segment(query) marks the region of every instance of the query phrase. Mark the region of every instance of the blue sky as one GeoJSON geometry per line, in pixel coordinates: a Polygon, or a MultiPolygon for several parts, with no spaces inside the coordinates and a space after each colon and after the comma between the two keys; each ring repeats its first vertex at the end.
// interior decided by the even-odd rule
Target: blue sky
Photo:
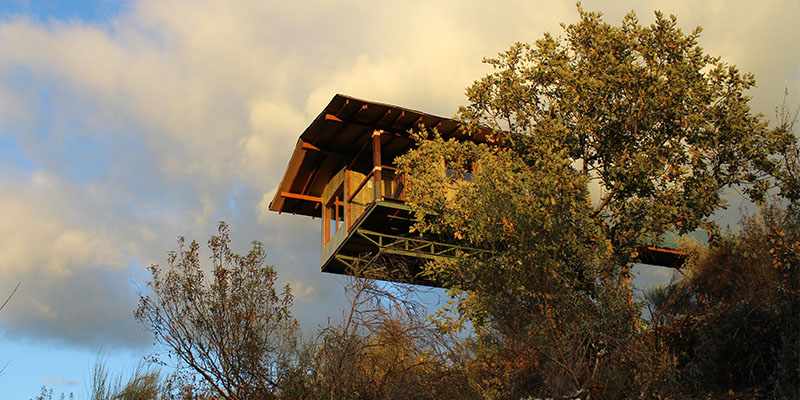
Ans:
{"type": "MultiPolygon", "coordinates": [[[[231,224],[233,241],[243,252],[252,240],[262,240],[282,282],[292,283],[296,297],[294,312],[308,330],[339,314],[344,302],[339,278],[319,273],[319,221],[265,211],[299,135],[336,92],[448,116],[464,103],[464,88],[487,71],[480,58],[500,52],[516,41],[533,41],[547,31],[560,34],[559,23],[576,21],[574,1],[499,0],[492,3],[414,0],[401,3],[352,0],[341,2],[238,0],[127,0],[62,1],[1,0],[0,13],[0,295],[6,295],[21,281],[20,290],[0,315],[0,365],[10,362],[0,380],[0,399],[31,398],[43,384],[60,391],[85,393],[85,381],[100,350],[114,370],[130,369],[151,349],[151,340],[132,318],[137,296],[134,284],[146,280],[145,265],[162,262],[180,234],[205,242],[221,219],[231,224]]],[[[800,6],[797,1],[593,1],[582,1],[586,9],[604,11],[606,19],[616,24],[628,10],[635,10],[644,24],[652,21],[652,9],[676,14],[684,32],[702,25],[701,47],[755,75],[759,86],[751,92],[753,108],[771,118],[787,87],[790,105],[800,105],[800,6]]],[[[646,269],[639,284],[670,278],[664,270],[646,269]]]]}
{"type": "Polygon", "coordinates": [[[100,22],[106,21],[123,11],[129,2],[125,0],[82,0],[78,1],[60,0],[4,0],[0,6],[0,11],[6,15],[23,15],[39,21],[47,22],[51,20],[69,21],[100,22]]]}

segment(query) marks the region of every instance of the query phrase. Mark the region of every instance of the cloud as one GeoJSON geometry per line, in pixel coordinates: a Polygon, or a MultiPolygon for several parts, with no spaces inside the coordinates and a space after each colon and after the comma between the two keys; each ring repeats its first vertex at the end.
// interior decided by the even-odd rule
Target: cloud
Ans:
{"type": "MultiPolygon", "coordinates": [[[[146,264],[162,262],[180,234],[203,243],[214,232],[218,220],[228,221],[237,250],[246,252],[249,241],[262,240],[282,282],[294,282],[296,297],[295,312],[310,328],[340,313],[344,299],[339,278],[319,273],[319,220],[266,212],[298,136],[336,92],[451,117],[462,102],[464,88],[489,70],[479,60],[503,50],[516,40],[533,41],[546,31],[562,34],[557,23],[577,20],[572,2],[510,0],[491,3],[411,0],[401,4],[358,0],[342,2],[285,2],[201,0],[135,0],[117,10],[110,19],[87,22],[72,18],[39,20],[30,16],[1,16],[0,25],[0,145],[14,149],[0,154],[0,293],[8,293],[19,280],[23,287],[0,316],[7,337],[28,338],[96,349],[96,345],[145,346],[148,338],[130,317],[138,296],[131,282],[144,282],[146,264]]],[[[765,99],[758,110],[768,112],[779,102],[783,87],[798,88],[797,3],[776,2],[765,5],[746,2],[630,2],[620,5],[584,0],[584,8],[606,10],[610,23],[617,23],[626,10],[635,8],[645,24],[650,22],[653,8],[678,14],[680,27],[705,26],[700,45],[757,74],[765,99]]]]}
{"type": "Polygon", "coordinates": [[[9,281],[14,274],[22,272],[30,265],[36,265],[40,274],[39,279],[60,279],[70,274],[69,265],[80,264],[88,268],[103,266],[118,268],[124,267],[124,254],[132,244],[113,237],[113,233],[106,231],[101,227],[91,226],[85,223],[91,216],[90,209],[79,207],[81,202],[88,206],[92,201],[91,197],[79,192],[79,188],[69,186],[49,175],[38,172],[33,174],[29,182],[0,181],[8,192],[0,197],[0,212],[4,217],[0,222],[0,234],[4,239],[0,244],[0,275],[9,281]]]}
{"type": "Polygon", "coordinates": [[[54,383],[66,385],[71,386],[76,384],[79,382],[76,380],[59,377],[55,377],[47,376],[42,380],[46,383],[54,383]]]}

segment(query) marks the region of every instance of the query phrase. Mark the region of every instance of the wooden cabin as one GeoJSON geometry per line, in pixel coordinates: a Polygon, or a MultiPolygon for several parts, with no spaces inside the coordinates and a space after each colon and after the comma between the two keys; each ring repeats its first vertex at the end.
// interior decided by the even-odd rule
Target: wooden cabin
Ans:
{"type": "MultiPolygon", "coordinates": [[[[393,165],[394,158],[406,152],[415,145],[409,131],[423,125],[428,128],[436,128],[442,137],[483,142],[491,132],[483,129],[470,134],[456,121],[400,107],[358,99],[337,94],[300,136],[277,192],[269,207],[273,211],[310,216],[321,219],[321,268],[323,272],[347,274],[349,264],[363,255],[384,255],[402,259],[406,265],[417,271],[426,260],[454,256],[464,249],[453,243],[444,243],[408,233],[413,222],[411,212],[404,202],[404,178],[393,165]]],[[[684,254],[672,249],[645,245],[640,252],[640,260],[645,263],[676,268],[682,265],[684,254]]],[[[432,283],[411,279],[415,283],[432,283]]]]}

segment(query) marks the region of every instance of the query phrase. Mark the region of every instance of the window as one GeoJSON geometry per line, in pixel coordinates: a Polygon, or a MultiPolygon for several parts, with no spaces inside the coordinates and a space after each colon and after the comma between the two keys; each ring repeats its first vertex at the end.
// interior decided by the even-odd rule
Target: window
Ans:
{"type": "Polygon", "coordinates": [[[338,188],[325,207],[325,244],[344,226],[345,216],[344,206],[343,185],[338,188]]]}

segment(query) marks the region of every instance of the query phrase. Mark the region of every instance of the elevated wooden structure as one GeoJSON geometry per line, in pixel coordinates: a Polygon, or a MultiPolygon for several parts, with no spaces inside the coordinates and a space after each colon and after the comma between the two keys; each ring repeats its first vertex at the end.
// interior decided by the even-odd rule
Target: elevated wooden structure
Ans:
{"type": "MultiPolygon", "coordinates": [[[[426,260],[447,257],[455,257],[463,251],[476,251],[433,239],[409,234],[409,229],[413,223],[410,210],[405,204],[405,180],[392,163],[394,158],[405,153],[415,145],[409,131],[419,127],[436,128],[442,137],[482,142],[492,133],[488,129],[470,133],[454,120],[400,107],[368,101],[337,94],[300,136],[277,192],[269,207],[270,210],[321,218],[321,268],[323,272],[346,273],[348,264],[357,258],[366,255],[389,255],[403,261],[414,273],[426,260]]],[[[645,263],[679,268],[683,261],[683,254],[673,249],[644,245],[640,250],[640,260],[645,263]]],[[[412,280],[416,283],[432,283],[412,280]]]]}

